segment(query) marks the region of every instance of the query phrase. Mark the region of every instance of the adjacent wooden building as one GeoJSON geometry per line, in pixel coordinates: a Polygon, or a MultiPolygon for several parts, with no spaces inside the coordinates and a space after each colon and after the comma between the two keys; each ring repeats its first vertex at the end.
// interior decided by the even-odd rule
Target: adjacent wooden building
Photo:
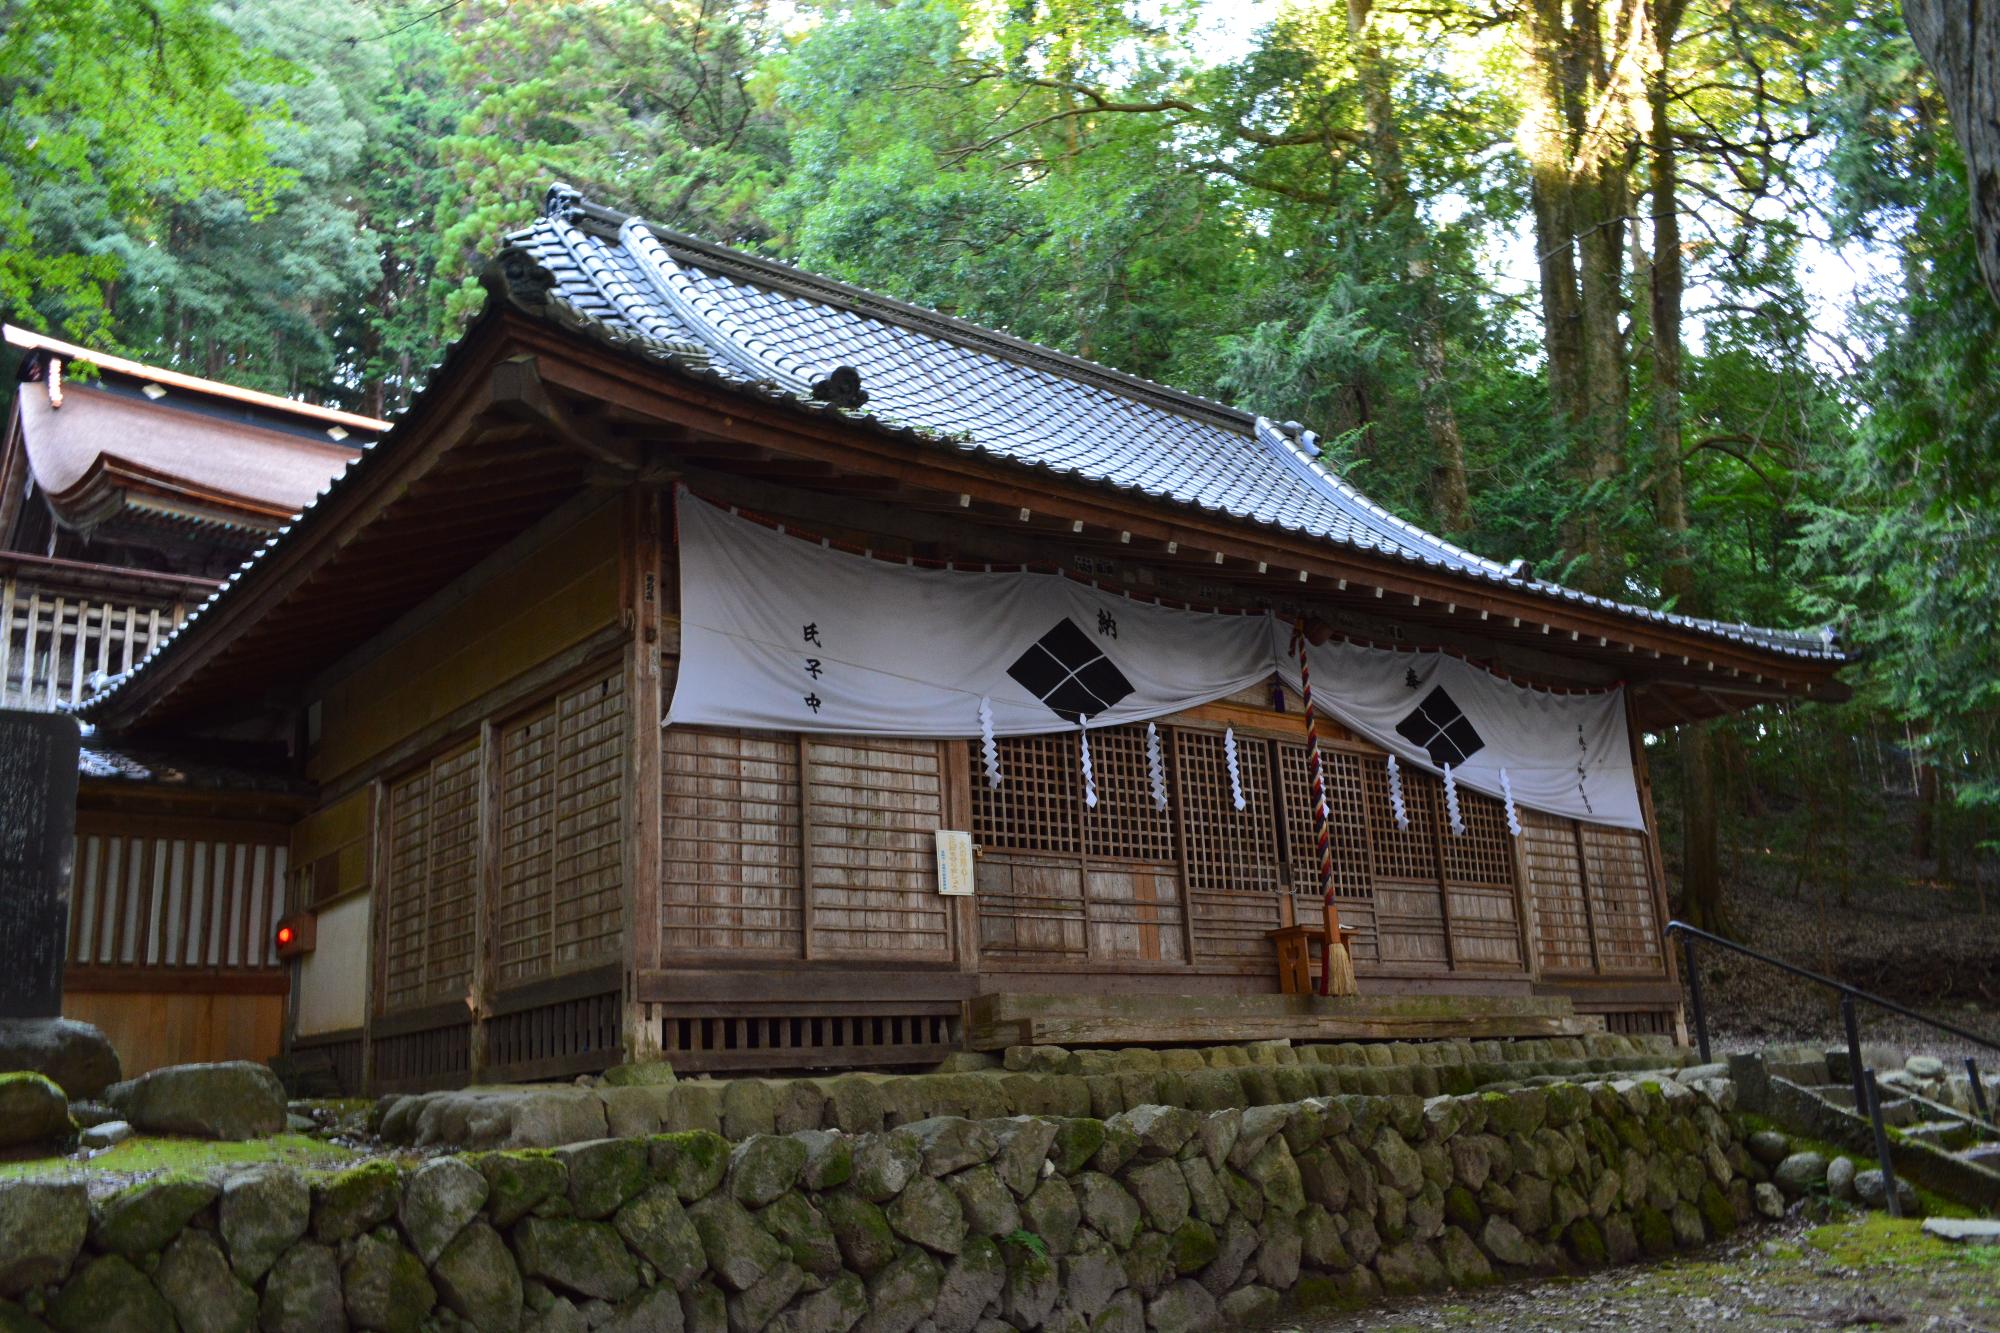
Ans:
{"type": "MultiPolygon", "coordinates": [[[[0,453],[0,707],[41,711],[71,707],[132,668],[186,620],[242,562],[344,469],[387,424],[130,361],[8,326],[4,340],[19,356],[16,391],[0,453]]],[[[314,805],[311,788],[288,772],[281,752],[219,736],[175,745],[172,755],[89,737],[83,752],[63,1012],[103,1027],[130,1073],[187,1060],[270,1057],[281,1050],[289,979],[271,944],[271,928],[283,906],[291,825],[314,805]]]]}
{"type": "MultiPolygon", "coordinates": [[[[1269,931],[1318,904],[1299,705],[1272,685],[1165,720],[1171,808],[1147,802],[1142,728],[1093,731],[1099,804],[1086,805],[1067,738],[1003,739],[1004,787],[978,782],[967,742],[661,727],[680,659],[673,485],[834,545],[934,564],[1055,566],[1152,597],[1279,611],[1372,643],[1441,646],[1515,679],[1552,688],[1624,688],[1634,736],[1776,698],[1842,698],[1831,639],[1688,619],[1584,596],[1481,559],[1399,521],[1301,456],[1302,432],[943,316],[612,214],[562,189],[489,270],[490,301],[408,414],[135,669],[81,707],[103,735],[165,755],[227,744],[285,780],[287,909],[309,938],[289,992],[288,1040],[372,1091],[572,1074],[655,1054],[686,1070],[874,1066],[928,1062],[968,1041],[968,1012],[991,1014],[995,998],[1242,997],[1278,990],[1269,931]],[[969,830],[980,850],[972,896],[939,894],[937,830],[969,830]],[[1235,732],[1247,805],[1237,812],[1216,777],[1225,727],[1235,732]]],[[[1680,993],[1665,946],[1660,858],[1648,834],[1527,813],[1513,837],[1496,801],[1461,792],[1466,834],[1445,834],[1439,784],[1411,774],[1407,830],[1391,821],[1378,750],[1336,730],[1329,751],[1340,901],[1364,995],[1560,998],[1622,1031],[1672,1031],[1680,993]]],[[[200,818],[277,824],[270,793],[212,791],[200,818]]]]}

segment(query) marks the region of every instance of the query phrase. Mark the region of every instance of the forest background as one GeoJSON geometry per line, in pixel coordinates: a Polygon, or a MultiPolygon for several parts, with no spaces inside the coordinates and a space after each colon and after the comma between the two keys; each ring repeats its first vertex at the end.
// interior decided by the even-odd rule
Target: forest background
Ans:
{"type": "Polygon", "coordinates": [[[1993,749],[2000,674],[2000,308],[1982,286],[1963,162],[1943,98],[1889,0],[744,0],[0,0],[0,306],[5,319],[199,374],[384,415],[399,409],[479,302],[478,267],[558,179],[607,204],[1314,428],[1330,464],[1397,512],[1488,554],[1587,589],[1698,614],[1787,626],[1829,624],[1862,655],[1851,705],[1777,706],[1651,739],[1683,912],[1728,927],[1748,876],[1835,885],[1842,904],[1888,875],[1983,898],[2000,794],[1993,749]]]}

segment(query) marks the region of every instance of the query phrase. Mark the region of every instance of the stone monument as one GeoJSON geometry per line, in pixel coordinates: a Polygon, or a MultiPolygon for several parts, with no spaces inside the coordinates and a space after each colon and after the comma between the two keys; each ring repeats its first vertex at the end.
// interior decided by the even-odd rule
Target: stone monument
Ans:
{"type": "Polygon", "coordinates": [[[73,853],[80,739],[77,723],[68,716],[0,710],[0,1073],[25,1069],[46,1074],[72,1098],[94,1097],[120,1075],[120,1060],[101,1032],[92,1025],[61,1017],[73,853]]]}
{"type": "Polygon", "coordinates": [[[0,960],[0,1018],[45,1018],[60,1015],[73,853],[80,736],[76,721],[65,715],[0,711],[0,960]]]}

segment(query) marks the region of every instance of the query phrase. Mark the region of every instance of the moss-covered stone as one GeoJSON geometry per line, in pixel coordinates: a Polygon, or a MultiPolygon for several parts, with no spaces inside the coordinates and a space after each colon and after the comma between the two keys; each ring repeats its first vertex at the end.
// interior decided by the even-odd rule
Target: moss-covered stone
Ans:
{"type": "Polygon", "coordinates": [[[81,1182],[18,1179],[0,1181],[0,1296],[13,1296],[37,1285],[61,1279],[80,1250],[91,1222],[86,1188],[81,1182]]]}
{"type": "Polygon", "coordinates": [[[1695,1202],[1699,1213],[1710,1235],[1717,1238],[1727,1235],[1734,1230],[1736,1219],[1735,1211],[1724,1192],[1712,1181],[1706,1181],[1702,1186],[1695,1202]]]}
{"type": "Polygon", "coordinates": [[[233,1269],[243,1281],[254,1283],[264,1276],[278,1256],[304,1235],[310,1222],[312,1198],[307,1184],[296,1173],[284,1168],[263,1168],[233,1175],[224,1182],[218,1210],[219,1226],[233,1269]]]}
{"type": "Polygon", "coordinates": [[[1052,1175],[1041,1183],[1023,1204],[1024,1227],[1029,1233],[1039,1237],[1052,1254],[1061,1255],[1070,1251],[1082,1221],[1081,1205],[1070,1180],[1060,1175],[1052,1175]]]}
{"type": "Polygon", "coordinates": [[[1214,1260],[1220,1252],[1220,1243],[1213,1228],[1199,1219],[1187,1218],[1175,1229],[1170,1238],[1169,1256],[1176,1273],[1184,1275],[1194,1273],[1214,1260]]]}
{"type": "Polygon", "coordinates": [[[758,1223],[785,1246],[793,1263],[819,1281],[831,1280],[842,1268],[842,1256],[825,1214],[802,1194],[794,1192],[783,1196],[755,1215],[758,1223]]]}
{"type": "Polygon", "coordinates": [[[133,1257],[162,1249],[219,1195],[217,1186],[207,1179],[179,1172],[132,1185],[100,1203],[91,1237],[99,1249],[133,1257]]]}
{"type": "Polygon", "coordinates": [[[923,1319],[935,1303],[943,1282],[944,1270],[938,1260],[922,1247],[912,1247],[905,1250],[870,1279],[868,1285],[869,1322],[885,1328],[908,1329],[923,1319]]]}
{"type": "Polygon", "coordinates": [[[89,1261],[70,1277],[47,1307],[48,1322],[63,1333],[149,1333],[174,1327],[174,1316],[169,1305],[143,1273],[122,1255],[105,1255],[89,1261]]]}
{"type": "Polygon", "coordinates": [[[919,1174],[884,1211],[892,1229],[904,1238],[941,1254],[952,1255],[960,1253],[967,1235],[967,1224],[963,1210],[952,1190],[934,1177],[919,1174]]]}
{"type": "Polygon", "coordinates": [[[991,1237],[973,1236],[946,1268],[930,1313],[930,1319],[939,1330],[971,1330],[977,1325],[985,1308],[1002,1298],[1008,1271],[1000,1246],[991,1237]]]}
{"type": "Polygon", "coordinates": [[[173,1310],[184,1333],[249,1333],[257,1327],[258,1303],[256,1293],[234,1273],[217,1240],[208,1232],[190,1229],[165,1248],[152,1275],[155,1284],[173,1310]]]}
{"type": "Polygon", "coordinates": [[[721,1099],[722,1133],[726,1138],[735,1141],[761,1134],[767,1135],[775,1132],[776,1099],[768,1083],[755,1079],[735,1079],[723,1085],[721,1099]]]}
{"type": "Polygon", "coordinates": [[[1581,1217],[1570,1222],[1563,1232],[1563,1242],[1570,1255],[1580,1264],[1587,1267],[1603,1266],[1608,1260],[1609,1254],[1603,1234],[1593,1218],[1581,1217]]]}
{"type": "Polygon", "coordinates": [[[662,1280],[680,1286],[695,1280],[707,1264],[699,1235],[683,1208],[672,1184],[662,1181],[651,1185],[619,1210],[612,1223],[627,1245],[651,1264],[662,1280]]]}
{"type": "Polygon", "coordinates": [[[730,1144],[718,1134],[703,1129],[654,1136],[648,1143],[652,1174],[655,1179],[671,1184],[684,1204],[707,1198],[722,1181],[728,1165],[730,1144]]]}
{"type": "Polygon", "coordinates": [[[507,1227],[552,1197],[565,1194],[567,1187],[567,1170],[548,1150],[533,1149],[482,1154],[468,1160],[482,1173],[488,1185],[487,1218],[495,1227],[507,1227]]]}
{"type": "Polygon", "coordinates": [[[1008,1275],[1001,1302],[1003,1317],[1017,1328],[1025,1329],[1038,1328],[1044,1323],[1060,1296],[1060,1282],[1057,1264],[1038,1248],[1009,1240],[1000,1245],[1008,1270],[1008,1275]]]}
{"type": "Polygon", "coordinates": [[[865,1137],[856,1144],[851,1187],[866,1198],[877,1203],[885,1203],[898,1196],[921,1169],[922,1157],[920,1144],[908,1135],[880,1134],[865,1137]]]}
{"type": "Polygon", "coordinates": [[[280,1255],[264,1280],[259,1319],[261,1328],[295,1330],[301,1333],[337,1333],[347,1327],[339,1267],[334,1250],[326,1244],[308,1240],[297,1243],[280,1255]]]}
{"type": "Polygon", "coordinates": [[[1058,1172],[1066,1176],[1073,1176],[1100,1151],[1105,1141],[1105,1127],[1102,1121],[1087,1116],[1061,1122],[1057,1128],[1050,1154],[1058,1172]]]}
{"type": "Polygon", "coordinates": [[[479,1214],[490,1193],[486,1176],[460,1158],[441,1158],[420,1166],[407,1177],[397,1218],[419,1257],[425,1264],[432,1263],[464,1226],[479,1214]]]}
{"type": "Polygon", "coordinates": [[[512,1333],[518,1326],[523,1300],[523,1286],[519,1268],[498,1233],[484,1221],[474,1221],[462,1229],[432,1265],[432,1274],[442,1303],[480,1333],[512,1333]]]}
{"type": "Polygon", "coordinates": [[[1451,1225],[1462,1228],[1469,1232],[1475,1232],[1483,1225],[1484,1215],[1474,1194],[1462,1185],[1454,1185],[1444,1192],[1443,1219],[1451,1225]]]}
{"type": "Polygon", "coordinates": [[[1639,1244],[1645,1254],[1655,1257],[1671,1253],[1675,1247],[1672,1223],[1666,1212],[1649,1205],[1642,1205],[1633,1210],[1633,1224],[1639,1244]]]}
{"type": "Polygon", "coordinates": [[[885,1111],[881,1096],[874,1080],[863,1075],[848,1075],[832,1080],[828,1086],[825,1112],[827,1125],[849,1134],[873,1133],[882,1130],[885,1111]]]}
{"type": "Polygon", "coordinates": [[[556,1148],[551,1155],[566,1169],[568,1202],[575,1217],[594,1221],[611,1215],[642,1190],[651,1180],[649,1145],[643,1141],[625,1139],[601,1139],[556,1148]]]}
{"type": "Polygon", "coordinates": [[[894,1258],[899,1248],[895,1235],[881,1209],[874,1203],[854,1193],[838,1193],[823,1201],[823,1209],[846,1266],[865,1276],[874,1274],[894,1258]]]}
{"type": "Polygon", "coordinates": [[[75,1127],[70,1118],[67,1096],[54,1080],[34,1071],[0,1072],[0,1150],[40,1145],[54,1147],[74,1137],[75,1127]]]}
{"type": "Polygon", "coordinates": [[[401,1333],[416,1333],[424,1325],[437,1298],[422,1262],[394,1238],[393,1232],[386,1228],[358,1239],[340,1274],[349,1324],[354,1328],[401,1333]]]}
{"type": "Polygon", "coordinates": [[[637,1265],[614,1227],[607,1223],[570,1218],[530,1217],[519,1222],[511,1232],[512,1247],[524,1277],[538,1278],[583,1296],[619,1302],[639,1288],[637,1265]]]}
{"type": "Polygon", "coordinates": [[[330,1244],[350,1239],[394,1216],[402,1194],[402,1175],[395,1163],[376,1159],[314,1182],[312,1228],[315,1238],[330,1244]]]}
{"type": "Polygon", "coordinates": [[[694,1224],[710,1268],[730,1291],[741,1292],[750,1288],[787,1257],[784,1246],[756,1224],[750,1214],[727,1193],[717,1192],[688,1209],[688,1216],[694,1224]]]}

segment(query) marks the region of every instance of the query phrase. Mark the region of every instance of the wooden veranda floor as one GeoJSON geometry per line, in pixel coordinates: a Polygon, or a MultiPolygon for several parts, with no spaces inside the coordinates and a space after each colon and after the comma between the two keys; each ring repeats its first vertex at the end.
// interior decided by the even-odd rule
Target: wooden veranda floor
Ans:
{"type": "Polygon", "coordinates": [[[967,1044],[975,1050],[994,1050],[1015,1045],[1110,1046],[1232,1043],[1281,1039],[1304,1041],[1467,1039],[1578,1036],[1606,1030],[1601,1015],[1577,1015],[1567,997],[1366,995],[1338,998],[1273,994],[1246,996],[1116,996],[1069,994],[986,994],[969,1001],[967,1044]]]}

